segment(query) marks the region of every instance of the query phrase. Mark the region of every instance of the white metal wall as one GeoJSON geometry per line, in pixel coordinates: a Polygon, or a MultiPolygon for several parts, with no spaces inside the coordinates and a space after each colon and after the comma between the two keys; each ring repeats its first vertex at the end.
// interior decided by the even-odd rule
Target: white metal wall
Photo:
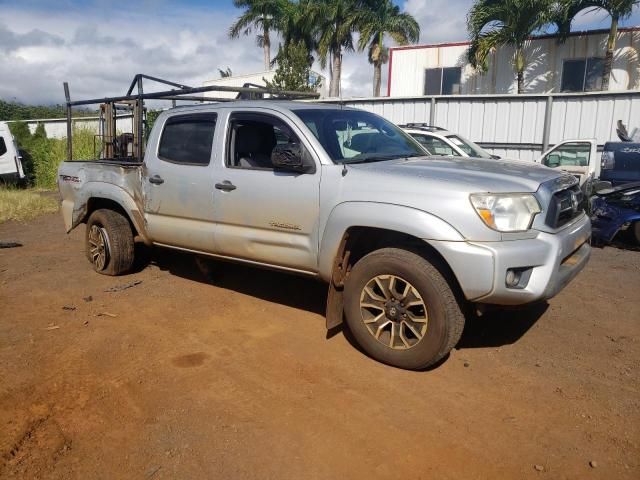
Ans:
{"type": "MultiPolygon", "coordinates": [[[[490,57],[488,71],[482,74],[473,69],[467,60],[468,42],[446,44],[398,47],[391,48],[389,87],[390,96],[422,95],[424,91],[425,69],[443,67],[462,67],[461,94],[504,94],[517,92],[517,83],[512,61],[514,52],[513,48],[508,46],[499,47],[490,57]]],[[[525,93],[545,93],[560,92],[563,62],[568,59],[583,59],[589,57],[604,57],[608,32],[593,31],[587,33],[573,34],[563,43],[559,43],[556,37],[544,36],[528,41],[525,48],[527,63],[525,74],[525,93]]],[[[638,56],[640,45],[640,29],[620,29],[618,36],[609,89],[615,91],[640,89],[640,62],[638,56]]]]}
{"type": "Polygon", "coordinates": [[[629,129],[640,128],[640,91],[626,92],[600,92],[580,94],[526,95],[485,95],[389,98],[385,97],[345,100],[343,104],[377,113],[397,124],[416,122],[430,123],[460,134],[478,143],[485,145],[489,151],[502,156],[532,160],[538,157],[546,144],[553,145],[563,140],[595,138],[599,145],[617,140],[616,123],[621,119],[629,129]],[[545,120],[548,104],[550,108],[547,139],[545,137],[545,120]]]}

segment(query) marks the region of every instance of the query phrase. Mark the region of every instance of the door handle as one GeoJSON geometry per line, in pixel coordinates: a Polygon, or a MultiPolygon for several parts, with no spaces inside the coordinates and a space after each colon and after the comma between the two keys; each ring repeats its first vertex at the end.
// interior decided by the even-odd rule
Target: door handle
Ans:
{"type": "Polygon", "coordinates": [[[148,179],[150,183],[157,185],[164,183],[164,180],[158,175],[154,175],[148,179]]]}
{"type": "Polygon", "coordinates": [[[221,183],[216,183],[214,188],[224,191],[232,191],[236,189],[237,187],[227,180],[226,180],[221,183]]]}

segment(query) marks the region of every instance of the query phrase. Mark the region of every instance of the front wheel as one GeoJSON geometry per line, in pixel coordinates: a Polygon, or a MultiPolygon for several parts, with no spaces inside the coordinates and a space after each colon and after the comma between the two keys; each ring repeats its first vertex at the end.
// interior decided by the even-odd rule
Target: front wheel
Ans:
{"type": "Polygon", "coordinates": [[[410,251],[394,248],[385,248],[370,253],[357,262],[347,278],[345,286],[345,312],[348,325],[357,342],[372,357],[384,363],[406,369],[421,369],[431,366],[446,356],[459,340],[463,330],[465,321],[463,313],[450,285],[437,268],[422,256],[410,251]]]}
{"type": "Polygon", "coordinates": [[[86,250],[87,256],[95,271],[102,274],[114,276],[126,273],[131,269],[134,259],[134,238],[128,219],[118,212],[107,209],[100,209],[93,212],[87,221],[86,236],[86,250]]]}

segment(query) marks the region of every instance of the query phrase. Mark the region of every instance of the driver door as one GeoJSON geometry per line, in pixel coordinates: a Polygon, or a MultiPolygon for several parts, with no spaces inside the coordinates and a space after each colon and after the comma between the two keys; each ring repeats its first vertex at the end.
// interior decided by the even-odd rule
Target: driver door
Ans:
{"type": "Polygon", "coordinates": [[[224,155],[216,166],[216,179],[214,197],[216,229],[215,234],[219,255],[265,264],[282,266],[306,272],[317,272],[320,171],[319,164],[309,153],[310,149],[300,132],[295,131],[286,118],[257,110],[237,111],[229,115],[224,155]],[[274,170],[271,161],[271,153],[276,144],[299,143],[304,151],[303,160],[310,166],[305,173],[274,170]]]}
{"type": "Polygon", "coordinates": [[[566,140],[556,145],[543,154],[537,161],[550,168],[557,168],[572,174],[579,178],[581,187],[586,182],[589,177],[598,178],[600,173],[600,163],[597,157],[597,143],[595,139],[592,140],[566,140]]]}

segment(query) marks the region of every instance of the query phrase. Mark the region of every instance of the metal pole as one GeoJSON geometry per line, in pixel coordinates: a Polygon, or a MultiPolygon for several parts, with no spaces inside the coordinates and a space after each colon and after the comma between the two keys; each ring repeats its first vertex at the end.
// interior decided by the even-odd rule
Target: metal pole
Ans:
{"type": "Polygon", "coordinates": [[[549,95],[547,98],[545,112],[543,131],[543,144],[542,153],[544,153],[549,147],[550,132],[553,102],[553,96],[549,95]]]}
{"type": "Polygon", "coordinates": [[[138,136],[137,141],[137,153],[138,161],[141,162],[143,161],[143,144],[144,140],[143,129],[143,118],[144,114],[143,103],[143,93],[142,76],[138,76],[138,115],[136,119],[137,123],[137,132],[138,136]]]}
{"type": "MultiPolygon", "coordinates": [[[[165,97],[176,97],[185,95],[216,91],[240,93],[264,93],[292,97],[302,99],[317,99],[320,94],[308,92],[303,92],[281,91],[266,89],[239,87],[214,86],[192,88],[187,90],[175,90],[147,93],[142,93],[142,99],[156,99],[161,100],[165,97]]],[[[73,106],[97,104],[98,103],[119,102],[139,99],[140,94],[117,97],[108,97],[70,102],[73,106]]],[[[142,78],[138,81],[142,84],[142,78]]]]}
{"type": "Polygon", "coordinates": [[[435,117],[436,103],[436,99],[435,97],[431,97],[430,115],[429,124],[429,125],[434,126],[435,124],[435,117]]]}
{"type": "Polygon", "coordinates": [[[63,84],[66,102],[67,131],[67,160],[72,161],[73,150],[72,149],[72,134],[71,111],[71,105],[69,87],[67,82],[64,82],[63,84]]]}
{"type": "Polygon", "coordinates": [[[134,78],[130,87],[128,91],[127,90],[127,95],[130,95],[132,93],[133,89],[136,85],[139,78],[144,78],[160,83],[180,88],[181,89],[187,89],[191,88],[191,87],[173,82],[155,77],[143,74],[137,74],[134,78]]]}

